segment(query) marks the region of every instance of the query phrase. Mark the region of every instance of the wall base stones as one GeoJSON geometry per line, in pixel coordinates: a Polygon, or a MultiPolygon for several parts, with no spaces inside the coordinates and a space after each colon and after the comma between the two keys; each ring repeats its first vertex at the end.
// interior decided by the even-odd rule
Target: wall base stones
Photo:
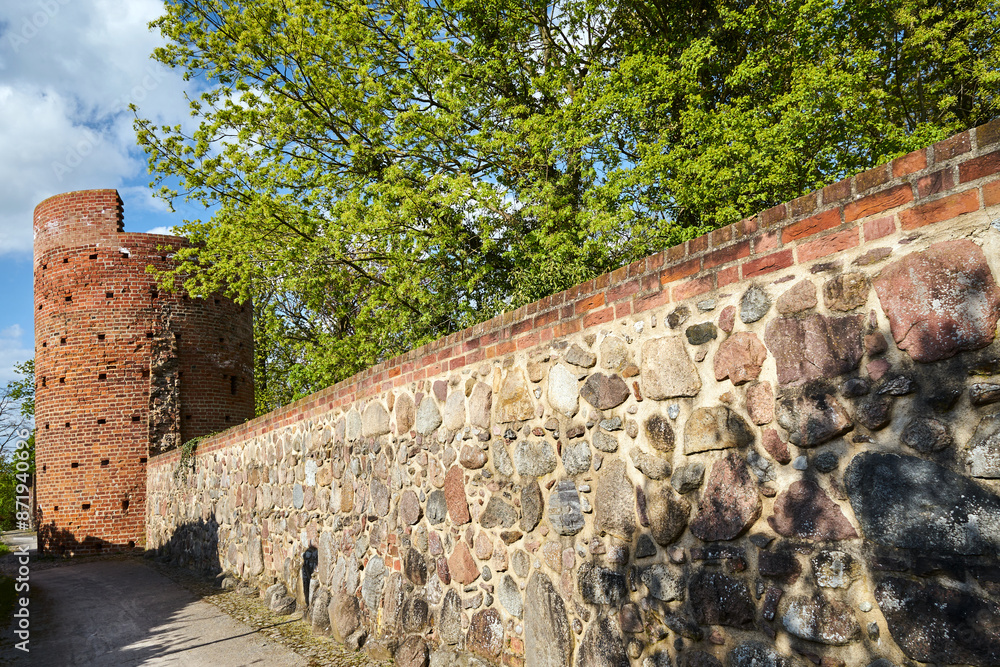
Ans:
{"type": "Polygon", "coordinates": [[[273,605],[313,610],[316,630],[404,665],[774,667],[811,665],[1000,664],[1000,397],[999,297],[1000,234],[988,223],[1000,210],[986,206],[991,173],[963,181],[961,164],[995,150],[971,132],[966,153],[936,160],[934,147],[882,168],[885,178],[855,179],[758,216],[383,365],[365,375],[203,443],[193,469],[178,471],[176,455],[161,455],[149,466],[147,527],[150,546],[180,563],[222,571],[269,592],[273,605]],[[942,168],[982,208],[928,221],[916,182],[942,168]],[[911,189],[912,198],[880,198],[882,189],[911,189]],[[749,254],[729,251],[744,242],[749,254]]]}

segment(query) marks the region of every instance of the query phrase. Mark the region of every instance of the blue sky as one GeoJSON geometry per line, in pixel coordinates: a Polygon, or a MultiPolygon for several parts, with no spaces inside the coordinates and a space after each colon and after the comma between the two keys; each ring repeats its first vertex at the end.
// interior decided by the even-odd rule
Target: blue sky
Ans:
{"type": "Polygon", "coordinates": [[[12,364],[33,357],[32,262],[32,213],[36,204],[54,194],[81,189],[117,187],[124,201],[126,231],[162,231],[186,217],[198,217],[201,212],[191,209],[170,213],[164,203],[152,198],[144,155],[136,146],[129,103],[138,104],[143,115],[160,123],[175,124],[189,121],[181,73],[164,69],[148,57],[163,39],[146,26],[164,10],[161,0],[1,0],[0,5],[0,385],[13,378],[12,364]]]}

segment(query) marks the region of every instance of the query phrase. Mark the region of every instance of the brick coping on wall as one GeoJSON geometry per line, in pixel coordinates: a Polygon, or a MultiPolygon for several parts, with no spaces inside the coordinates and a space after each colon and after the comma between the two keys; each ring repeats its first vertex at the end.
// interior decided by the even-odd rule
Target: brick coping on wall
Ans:
{"type": "MultiPolygon", "coordinates": [[[[983,185],[980,179],[1000,171],[1000,118],[884,164],[643,259],[576,286],[386,360],[336,384],[211,437],[199,444],[199,453],[210,452],[397,387],[540,344],[597,325],[702,294],[795,265],[808,264],[839,252],[900,232],[906,232],[1000,203],[1000,180],[983,185]]],[[[172,463],[180,457],[179,449],[150,458],[150,465],[172,463]]]]}

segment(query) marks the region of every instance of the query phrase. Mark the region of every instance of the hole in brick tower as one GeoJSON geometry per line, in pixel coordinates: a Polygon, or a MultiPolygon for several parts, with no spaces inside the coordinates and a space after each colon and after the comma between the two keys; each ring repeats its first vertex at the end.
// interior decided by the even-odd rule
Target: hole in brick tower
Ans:
{"type": "Polygon", "coordinates": [[[71,464],[71,468],[75,468],[74,469],[79,467],[79,462],[72,462],[71,464]]]}
{"type": "Polygon", "coordinates": [[[102,333],[97,335],[97,339],[100,341],[104,341],[106,339],[106,335],[102,333]]]}
{"type": "Polygon", "coordinates": [[[97,422],[99,425],[108,423],[107,422],[107,420],[103,418],[99,419],[98,418],[97,422]]]}
{"type": "Polygon", "coordinates": [[[61,377],[59,380],[60,384],[65,384],[66,379],[65,377],[61,377]]]}
{"type": "Polygon", "coordinates": [[[139,461],[142,465],[143,464],[147,463],[147,457],[140,457],[139,461]]]}
{"type": "Polygon", "coordinates": [[[133,415],[132,418],[132,422],[139,422],[140,420],[140,416],[138,415],[133,415]]]}
{"type": "Polygon", "coordinates": [[[113,298],[113,292],[109,291],[107,291],[106,294],[106,298],[113,298]]]}
{"type": "Polygon", "coordinates": [[[70,295],[68,296],[66,296],[65,299],[66,302],[71,302],[72,300],[72,296],[70,295]]]}
{"type": "Polygon", "coordinates": [[[236,395],[238,388],[238,380],[236,376],[232,376],[230,379],[230,389],[232,395],[236,395]]]}
{"type": "Polygon", "coordinates": [[[225,415],[225,422],[229,423],[231,418],[230,415],[225,415]]]}
{"type": "Polygon", "coordinates": [[[108,466],[110,462],[109,459],[102,459],[101,462],[101,466],[104,467],[108,466]]]}
{"type": "MultiPolygon", "coordinates": [[[[121,503],[122,507],[122,511],[124,512],[128,510],[130,502],[128,498],[124,498],[121,503]]],[[[130,543],[130,547],[135,545],[130,543]]]]}
{"type": "Polygon", "coordinates": [[[150,339],[154,336],[153,332],[146,332],[146,338],[150,339]]]}
{"type": "Polygon", "coordinates": [[[98,256],[96,253],[94,254],[89,255],[89,259],[94,260],[98,258],[98,256]]]}
{"type": "Polygon", "coordinates": [[[64,264],[69,262],[69,260],[68,258],[64,258],[62,261],[64,264]]]}
{"type": "Polygon", "coordinates": [[[89,503],[83,503],[82,506],[82,510],[89,510],[91,506],[91,504],[89,503]]]}
{"type": "Polygon", "coordinates": [[[107,374],[105,373],[100,373],[98,377],[98,380],[102,381],[107,379],[107,374]]]}
{"type": "Polygon", "coordinates": [[[65,345],[67,342],[67,338],[65,337],[61,337],[60,340],[60,345],[65,345]]]}
{"type": "Polygon", "coordinates": [[[42,347],[45,348],[47,347],[47,341],[42,343],[42,347]]]}

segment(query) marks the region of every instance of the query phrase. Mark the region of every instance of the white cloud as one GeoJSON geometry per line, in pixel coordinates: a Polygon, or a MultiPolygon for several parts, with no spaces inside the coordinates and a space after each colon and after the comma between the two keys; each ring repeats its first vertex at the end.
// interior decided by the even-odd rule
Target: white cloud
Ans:
{"type": "Polygon", "coordinates": [[[188,121],[182,74],[162,68],[148,58],[153,49],[163,43],[161,37],[146,26],[164,11],[161,0],[5,0],[0,5],[0,156],[0,254],[30,252],[33,207],[47,196],[78,189],[118,187],[131,204],[138,201],[149,211],[162,211],[162,204],[153,201],[146,189],[131,182],[145,173],[145,157],[136,147],[129,102],[135,102],[154,122],[174,124],[188,121]]]}
{"type": "Polygon", "coordinates": [[[0,330],[0,385],[6,385],[10,380],[20,379],[13,370],[14,363],[26,361],[34,356],[33,350],[27,347],[28,343],[24,339],[24,331],[20,325],[15,324],[0,330]]]}

